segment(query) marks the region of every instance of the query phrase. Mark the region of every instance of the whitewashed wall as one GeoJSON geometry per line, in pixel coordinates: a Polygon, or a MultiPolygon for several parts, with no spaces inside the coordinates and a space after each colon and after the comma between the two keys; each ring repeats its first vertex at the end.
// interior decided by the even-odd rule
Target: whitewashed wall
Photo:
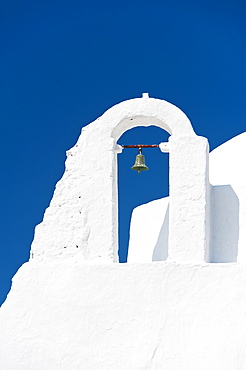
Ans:
{"type": "Polygon", "coordinates": [[[122,149],[116,142],[125,131],[137,126],[148,126],[155,125],[169,132],[170,182],[171,199],[170,203],[169,244],[169,258],[175,261],[191,261],[202,262],[207,259],[209,247],[210,236],[206,225],[209,225],[209,210],[207,206],[209,202],[208,173],[208,146],[207,139],[197,136],[194,132],[189,120],[183,112],[173,105],[163,100],[150,98],[144,93],[142,98],[134,99],[123,102],[111,108],[95,121],[82,129],[82,134],[74,147],[67,152],[66,170],[63,177],[57,184],[54,195],[49,206],[44,215],[43,222],[36,227],[31,252],[32,258],[65,258],[69,256],[86,261],[97,261],[98,263],[113,262],[118,260],[118,217],[117,172],[117,155],[122,149]]]}
{"type": "Polygon", "coordinates": [[[246,352],[245,347],[246,325],[245,317],[246,309],[246,269],[244,265],[236,264],[180,264],[168,262],[155,262],[147,264],[114,264],[94,265],[88,264],[74,265],[70,258],[66,262],[46,261],[35,260],[23,265],[14,278],[11,292],[0,310],[0,367],[5,370],[54,370],[59,369],[72,370],[185,370],[242,370],[246,368],[246,352]]]}
{"type": "MultiPolygon", "coordinates": [[[[36,228],[30,261],[22,266],[13,279],[13,284],[7,299],[0,309],[0,363],[3,370],[111,370],[183,370],[237,370],[246,368],[245,336],[246,332],[246,267],[237,263],[209,264],[204,261],[209,257],[210,189],[208,183],[207,140],[196,136],[186,116],[177,108],[169,103],[145,95],[140,99],[134,99],[115,106],[83,130],[77,144],[68,153],[65,174],[57,185],[50,207],[46,210],[43,222],[36,228]],[[117,179],[116,156],[120,148],[115,144],[124,131],[134,126],[155,124],[171,133],[170,148],[171,199],[170,206],[168,251],[169,259],[160,262],[119,264],[112,262],[117,260],[117,179]],[[181,179],[174,187],[172,184],[181,174],[181,179]],[[100,164],[103,156],[103,170],[100,164]]],[[[157,259],[167,256],[167,248],[161,251],[161,240],[155,237],[157,230],[150,226],[149,242],[158,247],[150,253],[146,250],[146,258],[157,259]]],[[[167,201],[163,200],[144,206],[149,210],[161,204],[163,216],[159,222],[161,239],[165,234],[168,219],[162,230],[167,201]]]]}
{"type": "MultiPolygon", "coordinates": [[[[209,156],[209,177],[211,185],[211,233],[209,262],[246,262],[246,173],[243,169],[246,156],[246,133],[242,133],[212,151],[209,156]]],[[[157,260],[162,261],[168,259],[168,242],[167,237],[168,231],[169,207],[168,209],[169,197],[168,197],[134,208],[131,220],[128,262],[149,262],[157,260]],[[139,233],[138,227],[139,223],[146,233],[139,233]],[[149,236],[149,229],[151,226],[152,231],[149,236]]]]}

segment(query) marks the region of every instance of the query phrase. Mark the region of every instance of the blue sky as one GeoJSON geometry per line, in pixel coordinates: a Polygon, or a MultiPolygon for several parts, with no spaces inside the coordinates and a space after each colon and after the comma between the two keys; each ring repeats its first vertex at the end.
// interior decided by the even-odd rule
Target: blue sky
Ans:
{"type": "MultiPolygon", "coordinates": [[[[64,172],[65,151],[74,145],[82,127],[95,119],[113,105],[124,100],[140,96],[144,92],[149,92],[150,96],[166,100],[180,107],[190,119],[197,134],[208,138],[211,150],[246,129],[245,87],[246,41],[245,0],[195,1],[188,0],[160,1],[95,1],[58,0],[40,1],[0,0],[0,80],[1,173],[0,250],[0,303],[4,301],[11,284],[11,278],[22,264],[28,260],[35,225],[41,222],[45,208],[49,205],[56,183],[64,172]]],[[[121,262],[126,260],[129,220],[133,206],[168,195],[168,155],[161,154],[157,149],[146,149],[144,153],[150,170],[139,176],[129,168],[134,164],[136,151],[129,149],[119,156],[119,192],[120,252],[121,262]]],[[[157,143],[167,140],[168,134],[158,128],[136,128],[129,131],[118,141],[122,144],[157,143]]]]}

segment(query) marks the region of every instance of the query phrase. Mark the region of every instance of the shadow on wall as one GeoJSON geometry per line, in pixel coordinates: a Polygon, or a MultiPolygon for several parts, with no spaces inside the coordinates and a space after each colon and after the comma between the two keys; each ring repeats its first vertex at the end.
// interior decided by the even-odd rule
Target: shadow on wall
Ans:
{"type": "Polygon", "coordinates": [[[239,201],[236,194],[230,185],[225,185],[221,186],[212,186],[211,193],[211,242],[211,262],[219,263],[237,262],[238,250],[239,228],[239,201]]]}
{"type": "MultiPolygon", "coordinates": [[[[169,197],[150,202],[134,209],[131,221],[128,262],[135,263],[158,261],[165,261],[168,257],[169,210],[169,197]]],[[[233,189],[230,185],[211,186],[211,238],[210,255],[211,257],[209,262],[214,263],[224,263],[237,262],[238,254],[239,228],[239,201],[238,197],[233,189]]]]}
{"type": "MultiPolygon", "coordinates": [[[[211,193],[211,258],[210,262],[215,263],[224,263],[237,262],[238,252],[239,228],[239,201],[238,197],[230,185],[223,185],[221,186],[212,186],[211,193]]],[[[169,204],[164,213],[164,217],[157,241],[153,250],[152,261],[165,261],[168,257],[168,241],[169,219],[169,204]]]]}
{"type": "Polygon", "coordinates": [[[152,257],[152,261],[163,261],[167,260],[168,256],[168,246],[169,226],[169,203],[165,213],[165,214],[161,229],[158,237],[157,242],[154,248],[152,257]]]}

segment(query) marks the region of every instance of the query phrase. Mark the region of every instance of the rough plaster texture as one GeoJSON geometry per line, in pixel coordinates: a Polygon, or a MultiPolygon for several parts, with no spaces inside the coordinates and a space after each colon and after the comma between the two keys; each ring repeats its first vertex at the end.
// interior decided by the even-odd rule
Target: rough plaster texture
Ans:
{"type": "Polygon", "coordinates": [[[128,264],[74,265],[72,260],[68,259],[66,263],[34,260],[22,266],[14,278],[12,290],[0,311],[0,358],[1,368],[5,370],[54,370],[58,369],[75,370],[148,370],[184,370],[240,370],[246,369],[245,335],[246,331],[246,267],[239,264],[206,264],[202,265],[178,264],[167,262],[155,262],[148,264],[128,264]]]}
{"type": "MultiPolygon", "coordinates": [[[[246,156],[246,133],[243,133],[223,144],[214,150],[209,155],[209,178],[212,185],[207,187],[207,191],[211,191],[211,200],[210,207],[211,217],[210,248],[208,261],[212,262],[246,262],[246,231],[245,227],[246,223],[246,177],[245,173],[242,169],[244,164],[243,160],[246,156]]],[[[150,262],[156,260],[163,261],[167,259],[167,255],[169,250],[167,239],[167,232],[163,233],[164,229],[168,228],[167,224],[169,216],[169,196],[138,207],[133,210],[131,222],[128,258],[128,262],[150,262]],[[138,229],[139,223],[146,233],[140,235],[138,229]],[[149,234],[148,225],[151,225],[152,232],[149,234]]]]}
{"type": "Polygon", "coordinates": [[[246,173],[244,170],[244,160],[246,156],[246,133],[242,133],[223,144],[210,153],[210,181],[212,185],[212,200],[211,205],[214,210],[212,214],[213,234],[212,244],[213,248],[213,260],[220,262],[231,262],[236,261],[246,263],[246,173]]]}
{"type": "MultiPolygon", "coordinates": [[[[235,263],[212,264],[203,262],[209,256],[208,245],[210,238],[210,187],[208,183],[207,140],[196,136],[187,118],[179,109],[168,103],[145,96],[141,99],[134,99],[111,108],[102,117],[83,129],[77,144],[68,153],[65,174],[57,185],[50,207],[46,210],[43,221],[36,229],[29,262],[22,266],[13,279],[12,289],[0,310],[0,363],[3,370],[110,370],[184,370],[241,370],[246,368],[245,336],[246,332],[246,266],[235,263]],[[170,149],[170,218],[166,218],[168,206],[166,198],[142,207],[148,211],[158,209],[158,225],[149,225],[148,241],[155,247],[151,250],[143,250],[144,258],[159,259],[168,259],[162,262],[115,264],[117,248],[117,177],[116,156],[120,149],[116,142],[124,131],[136,125],[154,125],[165,128],[172,136],[168,146],[163,145],[163,150],[170,149]],[[164,249],[160,249],[165,238],[164,249]],[[179,184],[172,185],[179,178],[179,184]],[[170,236],[167,241],[167,228],[170,236]]],[[[227,189],[223,188],[220,196],[229,217],[227,189]]],[[[216,213],[220,213],[220,202],[213,193],[212,203],[216,199],[216,213]]],[[[217,254],[223,254],[218,240],[217,254]]],[[[229,194],[236,208],[233,192],[229,194]]],[[[231,222],[226,216],[223,225],[231,222]]],[[[230,242],[236,242],[234,232],[230,242]]]]}
{"type": "Polygon", "coordinates": [[[31,249],[31,255],[35,258],[61,258],[76,255],[79,260],[90,261],[97,261],[98,263],[113,262],[118,260],[118,211],[117,178],[117,155],[122,149],[116,142],[122,134],[133,127],[155,125],[162,128],[172,134],[169,144],[170,164],[170,191],[173,195],[170,205],[170,226],[169,241],[170,257],[173,261],[192,260],[198,262],[204,261],[209,241],[209,232],[205,231],[206,219],[210,217],[206,205],[206,199],[208,195],[206,187],[207,179],[207,140],[196,135],[186,115],[174,105],[162,100],[150,98],[145,94],[142,98],[134,99],[123,102],[111,108],[95,121],[82,129],[82,134],[74,147],[67,152],[66,168],[62,179],[58,182],[50,205],[46,211],[42,223],[36,227],[34,239],[31,249]],[[190,248],[183,247],[190,244],[190,248]]]}
{"type": "Polygon", "coordinates": [[[210,208],[209,210],[210,196],[210,189],[208,181],[208,144],[207,139],[200,137],[185,137],[179,138],[172,136],[169,140],[170,149],[169,160],[169,190],[170,194],[169,217],[169,250],[168,255],[170,260],[178,262],[198,262],[202,263],[209,259],[209,243],[210,239],[209,224],[210,208]]]}

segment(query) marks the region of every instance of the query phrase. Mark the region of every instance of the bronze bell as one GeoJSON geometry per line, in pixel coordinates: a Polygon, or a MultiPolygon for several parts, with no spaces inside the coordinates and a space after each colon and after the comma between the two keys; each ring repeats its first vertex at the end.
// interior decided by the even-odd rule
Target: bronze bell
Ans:
{"type": "Polygon", "coordinates": [[[142,153],[142,148],[139,148],[138,155],[136,157],[135,163],[133,167],[130,168],[133,170],[139,171],[138,172],[139,175],[141,171],[145,171],[149,169],[145,164],[145,158],[143,154],[142,153]]]}

